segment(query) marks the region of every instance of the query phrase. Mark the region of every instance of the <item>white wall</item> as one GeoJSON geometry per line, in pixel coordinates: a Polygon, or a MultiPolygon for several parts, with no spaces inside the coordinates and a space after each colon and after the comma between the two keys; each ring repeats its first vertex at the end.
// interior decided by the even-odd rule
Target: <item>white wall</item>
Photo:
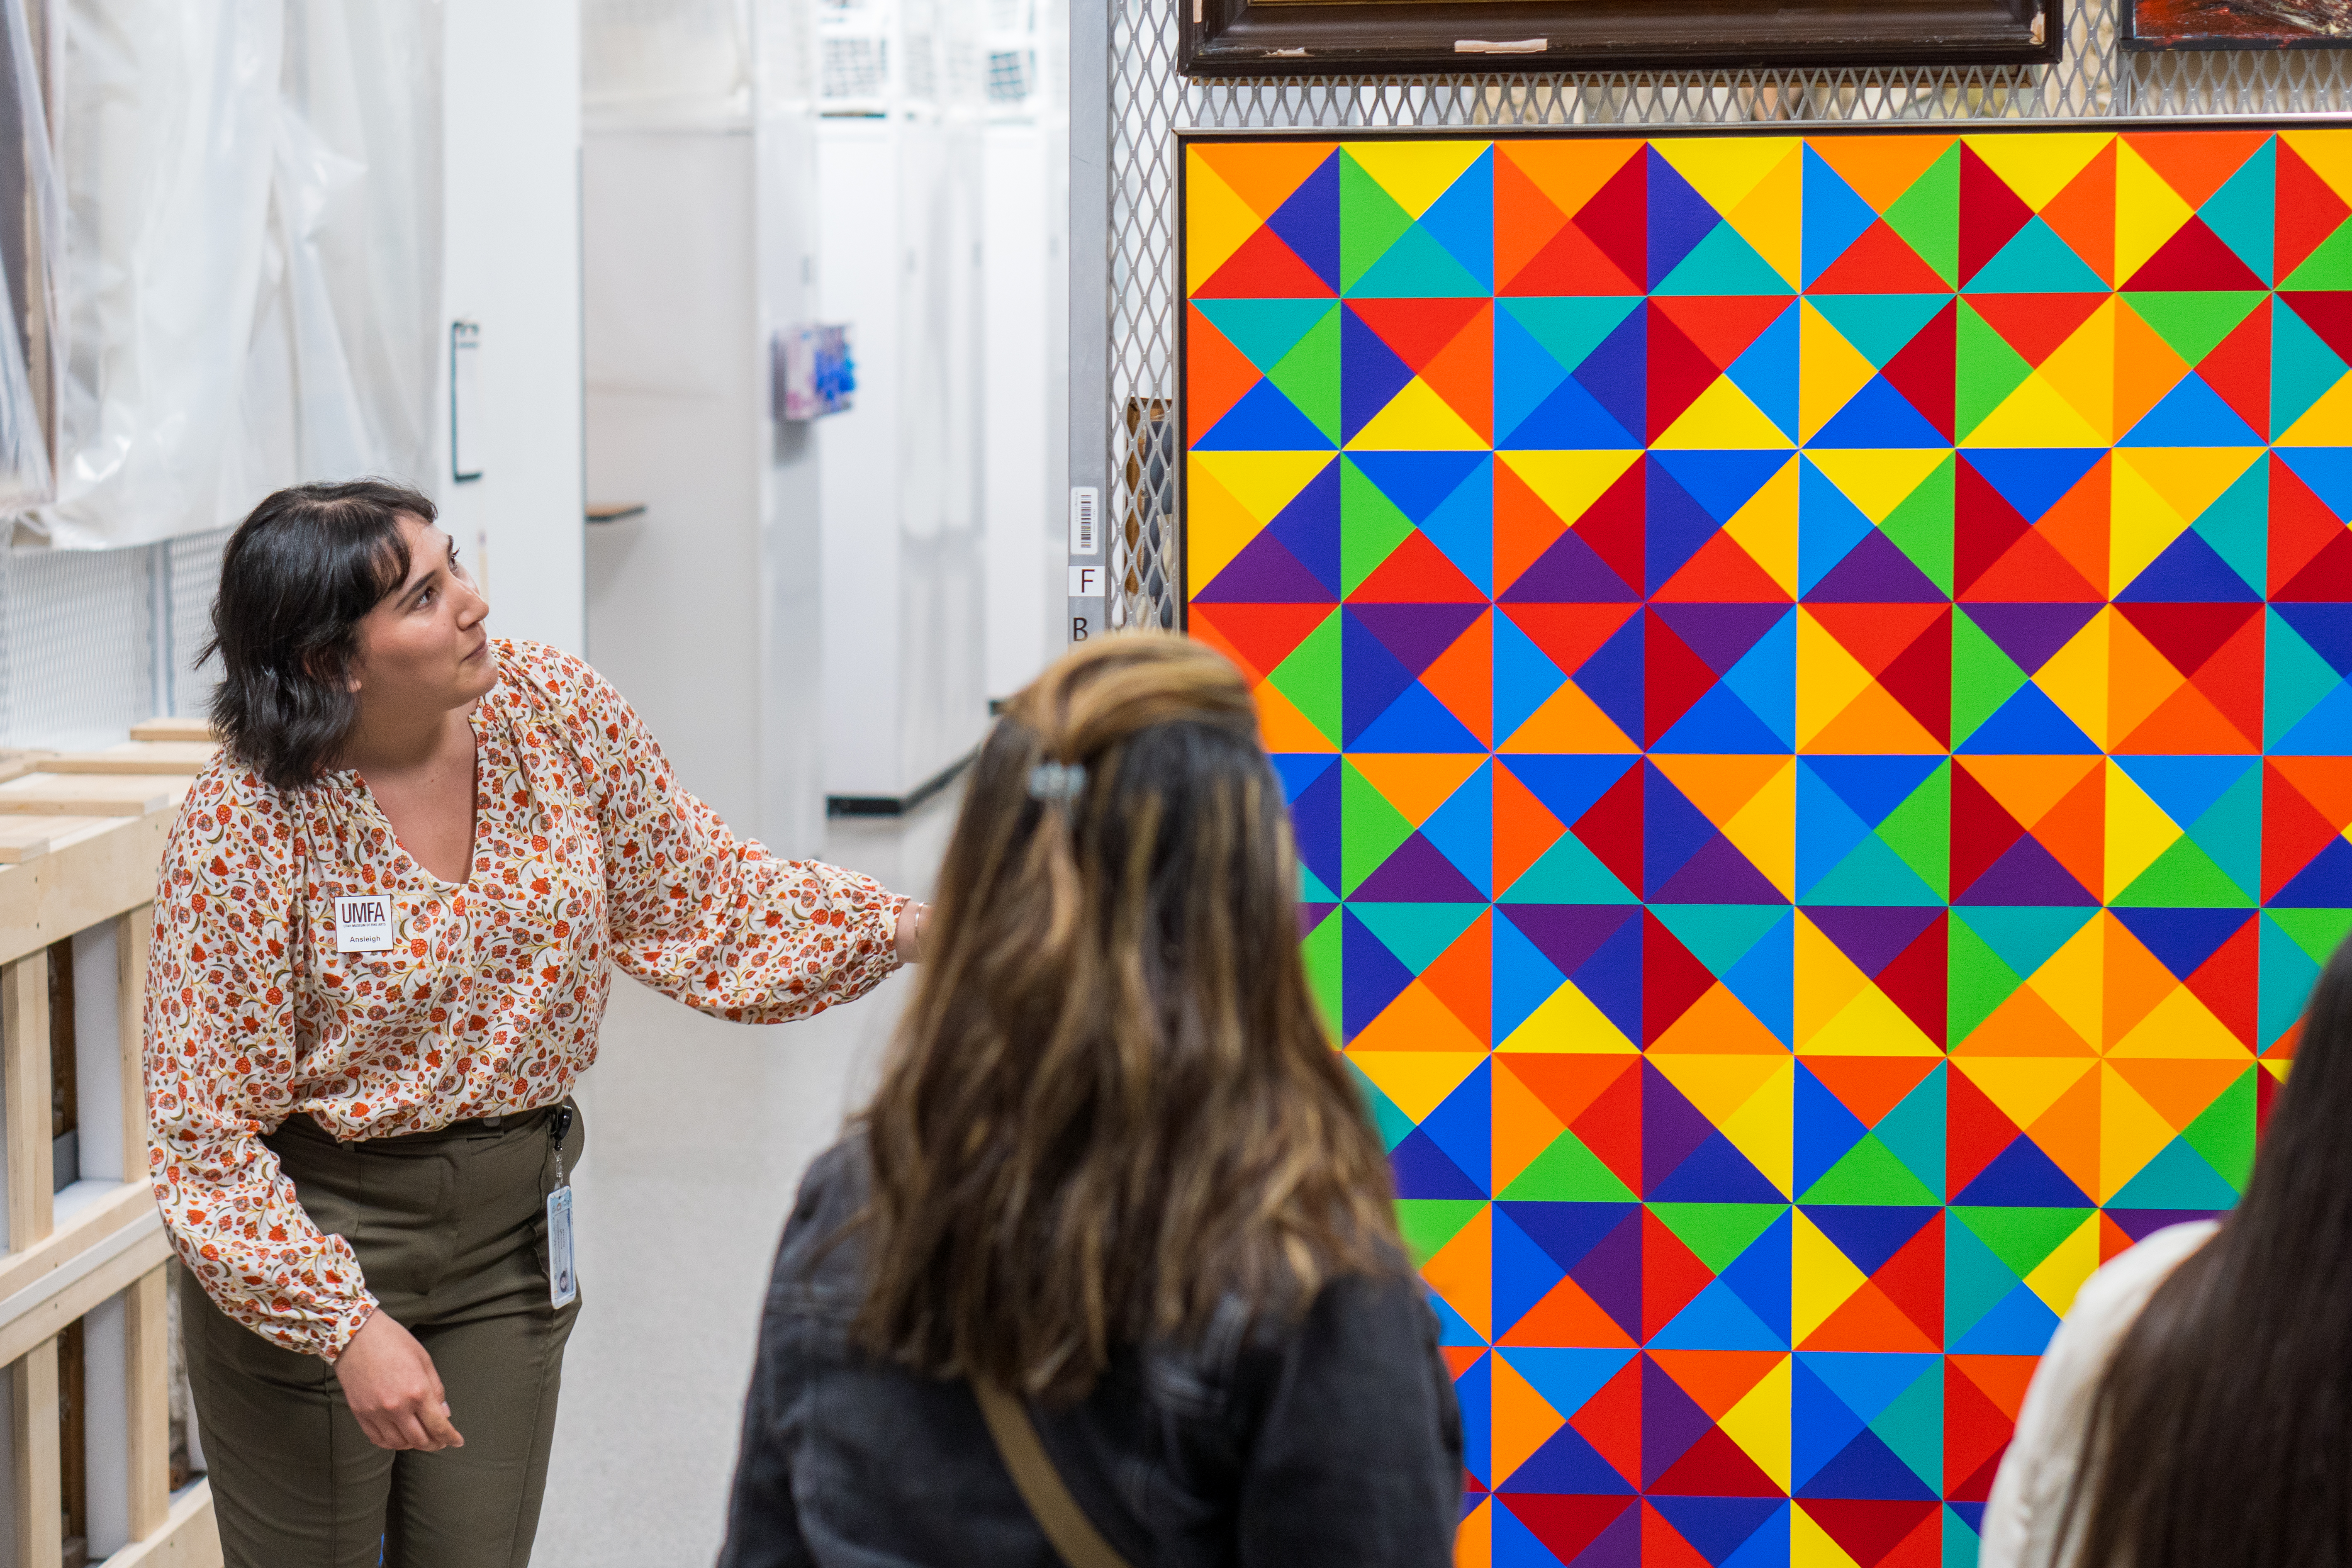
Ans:
{"type": "Polygon", "coordinates": [[[499,4],[445,6],[446,268],[436,467],[445,524],[481,573],[499,635],[545,641],[578,653],[584,647],[579,169],[581,69],[578,0],[499,0],[499,4]],[[450,479],[446,331],[451,319],[479,321],[484,478],[459,484],[450,479]]]}
{"type": "Polygon", "coordinates": [[[988,695],[1001,699],[1022,688],[1061,648],[1066,531],[1062,453],[1066,442],[1066,378],[1061,348],[1066,334],[1066,207],[1053,177],[1057,142],[1048,128],[1033,122],[997,122],[986,127],[983,153],[983,375],[987,392],[982,403],[988,695]]]}

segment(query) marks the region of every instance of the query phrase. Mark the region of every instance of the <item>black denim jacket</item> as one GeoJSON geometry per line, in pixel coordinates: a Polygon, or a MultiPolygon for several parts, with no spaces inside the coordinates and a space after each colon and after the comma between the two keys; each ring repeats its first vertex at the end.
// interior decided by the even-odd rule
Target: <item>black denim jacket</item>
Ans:
{"type": "MultiPolygon", "coordinates": [[[[1450,1568],[1462,1491],[1462,1437],[1452,1383],[1436,1346],[1437,1321],[1413,1282],[1353,1279],[1326,1289],[1303,1321],[1269,1333],[1218,1324],[1196,1348],[1122,1354],[1088,1398],[1071,1409],[1031,1408],[1045,1447],[1081,1506],[1132,1568],[1450,1568]]],[[[847,1329],[861,1295],[862,1258],[855,1242],[824,1246],[865,1202],[864,1144],[853,1138],[822,1155],[805,1178],[774,1265],[750,1394],[720,1568],[1055,1568],[1058,1562],[999,1460],[968,1384],[919,1377],[854,1352],[847,1329]]]]}

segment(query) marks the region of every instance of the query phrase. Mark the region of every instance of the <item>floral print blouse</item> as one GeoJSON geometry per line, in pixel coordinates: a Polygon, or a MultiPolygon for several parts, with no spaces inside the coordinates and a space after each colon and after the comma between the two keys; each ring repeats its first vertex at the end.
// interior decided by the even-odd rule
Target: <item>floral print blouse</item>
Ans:
{"type": "Polygon", "coordinates": [[[478,784],[472,873],[462,886],[442,882],[408,856],[356,772],[336,772],[303,791],[279,792],[224,752],[196,782],[171,834],[162,868],[143,1026],[152,1187],[179,1252],[225,1312],[284,1348],[334,1359],[375,1308],[348,1241],[318,1231],[263,1138],[290,1116],[310,1115],[341,1140],[399,1136],[560,1101],[593,1059],[613,965],[692,1007],[743,1022],[788,1022],[863,994],[894,969],[898,900],[869,879],[816,863],[782,860],[733,837],[718,816],[680,785],[655,740],[618,694],[582,661],[543,646],[499,640],[501,680],[473,710],[478,784]],[[389,894],[394,939],[389,951],[338,952],[335,898],[389,894]]]}

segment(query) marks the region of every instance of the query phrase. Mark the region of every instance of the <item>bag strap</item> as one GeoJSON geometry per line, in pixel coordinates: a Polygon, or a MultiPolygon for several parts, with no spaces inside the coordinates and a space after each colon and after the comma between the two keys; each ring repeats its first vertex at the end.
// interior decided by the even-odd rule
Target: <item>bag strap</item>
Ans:
{"type": "Polygon", "coordinates": [[[1045,1449],[1023,1402],[996,1383],[976,1378],[971,1384],[995,1447],[1034,1520],[1067,1568],[1129,1568],[1084,1512],[1045,1449]]]}

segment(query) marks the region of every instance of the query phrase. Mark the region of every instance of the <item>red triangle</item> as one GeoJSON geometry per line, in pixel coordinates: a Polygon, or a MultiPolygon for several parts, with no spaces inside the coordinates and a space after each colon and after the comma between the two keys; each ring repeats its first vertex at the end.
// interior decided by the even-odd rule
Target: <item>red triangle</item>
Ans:
{"type": "Polygon", "coordinates": [[[1790,595],[1761,568],[1728,532],[1717,531],[1653,597],[1659,603],[1792,603],[1790,595]]]}
{"type": "Polygon", "coordinates": [[[1496,1498],[1562,1564],[1572,1562],[1637,1500],[1633,1496],[1505,1493],[1496,1498]]]}
{"type": "Polygon", "coordinates": [[[1945,1278],[1945,1215],[1939,1212],[1910,1240],[1904,1244],[1870,1279],[1931,1342],[1939,1345],[1943,1342],[1945,1278]]]}
{"type": "Polygon", "coordinates": [[[1720,1426],[1712,1426],[1648,1487],[1650,1495],[1721,1497],[1779,1497],[1786,1494],[1720,1426]]]}
{"type": "Polygon", "coordinates": [[[1717,682],[1716,672],[1652,611],[1643,628],[1644,745],[1654,744],[1717,682]]]}
{"type": "Polygon", "coordinates": [[[1423,381],[1486,442],[1493,442],[1493,389],[1494,382],[1493,317],[1491,301],[1480,300],[1478,311],[1454,338],[1438,351],[1422,372],[1423,381]]]}
{"type": "Polygon", "coordinates": [[[1639,1355],[1632,1359],[1569,1419],[1569,1425],[1631,1484],[1638,1484],[1641,1474],[1641,1394],[1643,1362],[1639,1355]]]}
{"type": "Polygon", "coordinates": [[[1238,661],[1255,681],[1268,676],[1333,612],[1330,605],[1282,604],[1258,605],[1195,602],[1188,608],[1189,629],[1238,661]]]}
{"type": "Polygon", "coordinates": [[[1990,1466],[2006,1448],[2013,1428],[2013,1420],[1957,1367],[1948,1362],[1945,1370],[1945,1477],[1947,1496],[1957,1501],[1987,1501],[1992,1476],[1990,1466]]]}
{"type": "Polygon", "coordinates": [[[1197,435],[1209,431],[1261,378],[1261,372],[1195,308],[1188,305],[1186,344],[1187,428],[1197,435]]]}
{"type": "Polygon", "coordinates": [[[1768,296],[1666,296],[1653,298],[1654,308],[1672,321],[1686,338],[1704,353],[1718,371],[1727,369],[1763,332],[1794,305],[1790,300],[1768,296]]]}
{"type": "Polygon", "coordinates": [[[2342,602],[2352,599],[2352,560],[2341,548],[2347,533],[2346,526],[2275,452],[2270,457],[2269,546],[2268,585],[2273,598],[2289,601],[2342,602]],[[2301,580],[2325,552],[2333,552],[2336,559],[2320,571],[2306,589],[2301,580]]]}
{"type": "MultiPolygon", "coordinates": [[[[1642,887],[1642,872],[1643,766],[1632,767],[1570,826],[1579,838],[1626,888],[1637,889],[1642,887]]],[[[1629,1183],[1638,1192],[1639,1183],[1629,1183]]]]}
{"type": "Polygon", "coordinates": [[[1402,542],[1349,597],[1350,602],[1414,604],[1457,603],[1486,603],[1486,597],[1426,536],[1416,531],[1402,542]]]}
{"type": "MultiPolygon", "coordinates": [[[[1568,218],[1510,157],[1496,157],[1494,162],[1495,277],[1508,280],[1543,250],[1546,246],[1568,223],[1568,218]]],[[[1514,291],[1505,287],[1498,293],[1514,291]]]]}
{"type": "Polygon", "coordinates": [[[1641,1568],[1715,1568],[1710,1559],[1691,1544],[1653,1505],[1644,1502],[1641,1523],[1641,1568]]]}
{"type": "Polygon", "coordinates": [[[2005,1441],[1973,1471],[1953,1482],[1948,1494],[1950,1501],[1989,1501],[1991,1489],[1997,1479],[2000,1461],[2009,1444],[2005,1441]]]}
{"type": "Polygon", "coordinates": [[[2073,334],[2109,296],[2096,293],[2063,294],[1973,294],[1967,302],[1998,335],[2031,364],[2038,366],[2073,334]]]}
{"type": "Polygon", "coordinates": [[[1569,1125],[1591,1152],[1636,1194],[1643,1189],[1641,1145],[1643,1075],[1637,1063],[1633,1069],[1621,1073],[1569,1125]]]}
{"type": "Polygon", "coordinates": [[[1659,1217],[1645,1210],[1643,1215],[1642,1279],[1643,1340],[1657,1335],[1716,1276],[1659,1217]]]}
{"type": "Polygon", "coordinates": [[[1970,597],[1977,580],[2030,531],[2031,525],[1964,456],[1956,467],[1954,563],[1956,597],[1970,597]]]}
{"type": "Polygon", "coordinates": [[[1654,1042],[1716,984],[1716,976],[1660,920],[1645,910],[1643,916],[1643,1046],[1654,1042]]]}
{"type": "Polygon", "coordinates": [[[2284,280],[2352,215],[2352,208],[2283,140],[2277,144],[2275,172],[2275,249],[2273,276],[2284,280]]]}
{"type": "Polygon", "coordinates": [[[1621,289],[1596,288],[1580,284],[1562,293],[1643,293],[1647,268],[1647,187],[1650,156],[1638,154],[1629,159],[1574,216],[1571,226],[1591,241],[1626,286],[1621,289]]]}
{"type": "Polygon", "coordinates": [[[2251,921],[2220,946],[2186,981],[2187,986],[2227,1028],[2252,1050],[2257,1043],[2257,1005],[2259,994],[2259,921],[2251,921]]]}
{"type": "MultiPolygon", "coordinates": [[[[1941,914],[1874,977],[1876,984],[1932,1042],[1943,1045],[1947,1029],[1948,916],[1941,914]]],[[[1948,674],[1945,688],[1948,702],[1948,674]]]]}
{"type": "Polygon", "coordinates": [[[2263,290],[2266,286],[2200,218],[2192,216],[2122,287],[2128,290],[2263,290]]]}
{"type": "Polygon", "coordinates": [[[1269,226],[1262,226],[1200,288],[1193,291],[1193,298],[1333,298],[1336,291],[1269,226]]]}
{"type": "Polygon", "coordinates": [[[1966,1074],[1956,1068],[1948,1073],[1947,1084],[1947,1191],[1959,1193],[2021,1135],[2021,1131],[1966,1074]]]}
{"type": "MultiPolygon", "coordinates": [[[[1549,297],[1576,294],[1620,296],[1644,292],[1641,285],[1624,272],[1609,253],[1604,251],[1583,227],[1569,222],[1552,235],[1538,252],[1507,278],[1496,292],[1501,297],[1549,297]]],[[[1636,159],[1628,167],[1638,167],[1642,160],[1636,159]]]]}
{"type": "Polygon", "coordinates": [[[1964,766],[1955,765],[1951,776],[1951,894],[1956,898],[1969,887],[2025,834],[2025,829],[1964,766]]]}
{"type": "Polygon", "coordinates": [[[1957,305],[1949,302],[1885,365],[1882,374],[1948,441],[1955,439],[1957,360],[1956,355],[1957,305]]]}
{"type": "Polygon", "coordinates": [[[1936,1500],[1893,1500],[1804,1499],[1798,1503],[1860,1568],[1879,1568],[1923,1521],[1932,1520],[1941,1506],[1936,1500]]]}
{"type": "Polygon", "coordinates": [[[1565,674],[1573,675],[1640,607],[1632,604],[1509,604],[1498,607],[1565,674]]]}
{"type": "Polygon", "coordinates": [[[1963,143],[1960,158],[1958,230],[1958,271],[1963,288],[2032,218],[2033,211],[1973,150],[1963,143]]]}
{"type": "Polygon", "coordinates": [[[2313,802],[2304,784],[2335,785],[2337,794],[2352,778],[2352,761],[2342,759],[2297,759],[2291,773],[2274,760],[2266,762],[2262,804],[2262,897],[2266,903],[2307,866],[2316,855],[2340,836],[2344,826],[2313,802]]]}
{"type": "Polygon", "coordinates": [[[1645,463],[1634,463],[1572,523],[1577,536],[1637,595],[1643,593],[1645,558],[1645,463]]]}
{"type": "MultiPolygon", "coordinates": [[[[2352,600],[2352,536],[2339,527],[2313,559],[2273,596],[2278,602],[2312,602],[2340,603],[2352,600]]],[[[2279,542],[2273,533],[2273,550],[2279,542]]]]}
{"type": "Polygon", "coordinates": [[[2114,607],[2184,675],[2194,675],[2236,632],[2263,612],[2260,604],[2196,603],[2162,603],[2118,600],[2114,607]]]}
{"type": "Polygon", "coordinates": [[[1921,634],[1878,675],[1879,683],[1944,747],[1950,746],[1952,658],[1948,605],[1933,605],[1937,622],[1921,634]]]}
{"type": "MultiPolygon", "coordinates": [[[[1882,679],[1923,636],[1941,626],[1948,628],[1949,605],[1939,603],[1849,604],[1821,603],[1807,605],[1807,612],[1874,678],[1882,679]]],[[[1947,629],[1944,658],[1948,662],[1948,634],[1947,629]]]]}
{"type": "Polygon", "coordinates": [[[2036,529],[2021,537],[1995,564],[1980,573],[1960,598],[1975,603],[2096,603],[2105,598],[2059,550],[2048,536],[2036,529]]]}
{"type": "Polygon", "coordinates": [[[1651,300],[1647,323],[1647,438],[1655,441],[1720,375],[1720,367],[1659,308],[1659,300],[1651,300]]]}
{"type": "Polygon", "coordinates": [[[1804,1068],[1865,1126],[1874,1126],[1940,1063],[1937,1058],[1922,1057],[1884,1058],[1820,1056],[1805,1058],[1804,1068]]]}
{"type": "Polygon", "coordinates": [[[1417,374],[1423,374],[1435,356],[1475,320],[1483,315],[1491,319],[1491,300],[1471,299],[1351,299],[1346,306],[1417,374]]]}
{"type": "Polygon", "coordinates": [[[2352,363],[2352,291],[2332,290],[2320,291],[2291,290],[2279,295],[2340,359],[2352,363]]]}
{"type": "Polygon", "coordinates": [[[1876,221],[1828,267],[1805,291],[1811,294],[1829,294],[1904,292],[1948,292],[1952,285],[1939,275],[1883,219],[1876,221]]]}
{"type": "Polygon", "coordinates": [[[2263,709],[2265,621],[2255,605],[2254,613],[2191,676],[2190,683],[2243,738],[2246,751],[2259,751],[2262,742],[2263,709]]]}

